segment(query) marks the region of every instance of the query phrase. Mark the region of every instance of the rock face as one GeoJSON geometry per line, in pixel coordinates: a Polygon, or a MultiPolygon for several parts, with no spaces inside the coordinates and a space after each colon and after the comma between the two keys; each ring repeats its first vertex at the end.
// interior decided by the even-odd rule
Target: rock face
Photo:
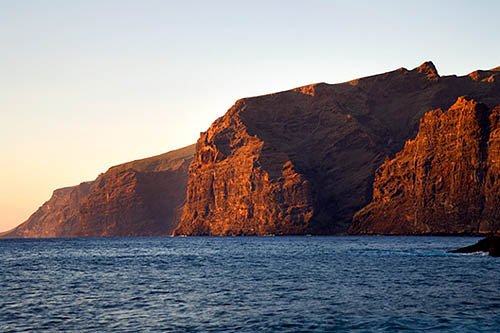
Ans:
{"type": "Polygon", "coordinates": [[[1,237],[16,238],[64,237],[146,236],[151,235],[170,235],[180,219],[180,209],[185,199],[188,167],[194,152],[194,145],[154,157],[127,163],[113,167],[93,181],[84,183],[77,186],[55,190],[51,199],[44,204],[25,222],[16,228],[2,235],[1,237]]]}
{"type": "Polygon", "coordinates": [[[412,70],[401,69],[340,84],[315,84],[279,93],[239,100],[200,137],[196,145],[155,157],[113,167],[94,181],[55,191],[53,197],[24,223],[1,237],[64,237],[166,235],[231,235],[346,234],[356,213],[354,223],[350,230],[355,233],[474,233],[498,230],[500,185],[499,179],[500,157],[499,107],[491,111],[487,106],[500,105],[500,73],[498,69],[474,72],[466,76],[440,76],[433,63],[427,62],[412,70]],[[405,143],[417,135],[420,122],[421,130],[416,140],[405,143]],[[384,160],[400,151],[393,160],[384,160]]]}
{"type": "Polygon", "coordinates": [[[485,105],[465,97],[460,97],[448,111],[438,109],[428,113],[421,119],[419,132],[415,139],[407,142],[403,150],[396,155],[394,159],[388,160],[376,171],[373,192],[373,201],[354,216],[351,232],[365,234],[476,234],[500,231],[500,105],[491,110],[485,105]]]}
{"type": "Polygon", "coordinates": [[[500,257],[500,236],[490,236],[481,240],[477,243],[473,245],[458,249],[450,251],[448,252],[453,253],[466,253],[483,252],[487,252],[491,256],[500,257]]]}
{"type": "MultiPolygon", "coordinates": [[[[451,76],[441,77],[432,63],[425,63],[411,71],[404,69],[335,85],[315,84],[280,93],[239,100],[225,115],[214,122],[198,141],[194,158],[190,167],[186,202],[180,224],[174,234],[183,235],[334,234],[347,232],[354,213],[371,201],[374,172],[386,157],[401,150],[405,142],[416,135],[420,118],[428,111],[437,108],[448,109],[461,95],[469,95],[490,105],[500,104],[499,71],[479,71],[463,77],[451,76]]],[[[492,192],[497,193],[498,183],[493,179],[489,185],[492,192]]],[[[468,167],[467,161],[460,168],[468,167]]]]}

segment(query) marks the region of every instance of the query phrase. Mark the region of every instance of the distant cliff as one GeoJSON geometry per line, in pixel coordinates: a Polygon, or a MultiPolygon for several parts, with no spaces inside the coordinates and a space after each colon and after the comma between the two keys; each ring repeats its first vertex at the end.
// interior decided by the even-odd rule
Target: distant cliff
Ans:
{"type": "Polygon", "coordinates": [[[468,95],[493,106],[500,102],[499,71],[477,71],[467,76],[440,76],[430,61],[412,70],[401,69],[391,72],[335,85],[317,84],[279,93],[239,100],[224,116],[216,120],[198,141],[194,159],[190,167],[186,201],[181,222],[174,234],[181,235],[251,235],[274,234],[327,234],[346,233],[356,212],[371,201],[374,172],[388,156],[392,156],[403,148],[405,142],[416,136],[420,118],[427,112],[437,108],[448,109],[461,95],[468,95]]]}
{"type": "Polygon", "coordinates": [[[472,234],[500,232],[500,105],[493,109],[470,98],[460,97],[447,112],[440,109],[428,113],[421,119],[419,132],[415,139],[407,142],[403,150],[396,155],[394,159],[388,160],[377,170],[374,181],[372,202],[355,215],[351,232],[365,234],[472,234]]]}
{"type": "Polygon", "coordinates": [[[26,238],[53,237],[88,237],[170,235],[180,219],[180,208],[184,202],[187,179],[187,171],[194,152],[194,145],[191,146],[153,157],[127,163],[113,167],[93,181],[71,187],[55,190],[52,197],[37,210],[28,220],[9,232],[3,233],[2,237],[26,238]]]}

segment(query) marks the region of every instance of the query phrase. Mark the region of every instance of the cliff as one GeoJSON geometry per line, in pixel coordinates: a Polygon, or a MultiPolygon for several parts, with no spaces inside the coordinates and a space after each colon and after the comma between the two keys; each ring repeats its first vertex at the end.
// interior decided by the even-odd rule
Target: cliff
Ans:
{"type": "Polygon", "coordinates": [[[196,145],[165,154],[112,167],[94,181],[59,190],[23,224],[0,237],[76,237],[162,235],[248,235],[330,234],[361,233],[415,234],[428,233],[480,233],[498,229],[500,185],[498,179],[500,165],[499,108],[490,109],[486,106],[500,105],[500,73],[498,69],[476,71],[466,76],[441,76],[430,61],[412,70],[403,69],[338,84],[314,84],[278,93],[239,100],[200,137],[196,145]]]}
{"type": "Polygon", "coordinates": [[[180,219],[179,209],[184,203],[187,180],[187,171],[194,152],[194,144],[184,148],[160,155],[115,166],[111,168],[95,180],[72,187],[55,190],[51,198],[23,223],[14,229],[1,235],[5,238],[75,237],[137,236],[160,235],[170,235],[180,219]]]}
{"type": "Polygon", "coordinates": [[[195,157],[190,165],[186,200],[180,225],[175,230],[176,235],[251,235],[274,234],[335,234],[347,232],[354,214],[372,200],[373,174],[387,156],[391,156],[403,148],[405,142],[416,135],[420,118],[428,111],[437,108],[448,109],[461,95],[469,95],[493,106],[500,102],[499,72],[491,70],[465,76],[440,76],[433,64],[428,62],[412,70],[402,68],[392,72],[333,85],[320,83],[270,95],[241,99],[222,117],[216,120],[206,132],[202,133],[197,143],[195,157]]]}
{"type": "Polygon", "coordinates": [[[445,111],[438,109],[428,113],[421,119],[419,132],[415,139],[407,142],[403,150],[392,159],[387,161],[376,171],[373,189],[373,200],[354,216],[351,232],[363,234],[474,234],[495,232],[500,230],[500,126],[500,105],[492,110],[470,98],[460,97],[450,109],[445,111]]]}

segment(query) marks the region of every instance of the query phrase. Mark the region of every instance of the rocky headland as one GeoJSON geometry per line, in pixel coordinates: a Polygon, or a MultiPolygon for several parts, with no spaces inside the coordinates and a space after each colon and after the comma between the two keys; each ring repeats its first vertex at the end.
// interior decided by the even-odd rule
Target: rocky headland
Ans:
{"type": "Polygon", "coordinates": [[[23,223],[14,229],[0,235],[4,238],[92,237],[129,236],[151,236],[170,235],[178,223],[181,208],[184,201],[187,182],[187,171],[194,152],[194,144],[184,148],[160,155],[115,166],[99,176],[93,181],[81,183],[80,185],[55,190],[51,198],[45,203],[23,223]]]}

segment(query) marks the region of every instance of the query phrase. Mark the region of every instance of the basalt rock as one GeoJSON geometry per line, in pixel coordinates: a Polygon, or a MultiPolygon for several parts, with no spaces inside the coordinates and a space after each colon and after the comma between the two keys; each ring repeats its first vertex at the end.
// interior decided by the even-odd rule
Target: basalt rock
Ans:
{"type": "Polygon", "coordinates": [[[470,246],[464,247],[459,249],[448,251],[451,253],[468,253],[483,252],[487,252],[490,256],[494,256],[499,257],[500,255],[500,236],[489,236],[470,246]]]}
{"type": "MultiPolygon", "coordinates": [[[[269,95],[241,99],[222,117],[216,120],[206,132],[202,133],[197,143],[195,156],[190,166],[186,202],[180,224],[174,232],[179,235],[251,235],[274,234],[335,234],[347,232],[354,214],[371,201],[374,172],[386,158],[401,150],[408,139],[416,137],[420,118],[428,111],[437,108],[448,109],[461,95],[469,95],[490,105],[500,104],[499,72],[493,70],[463,77],[439,75],[434,65],[428,61],[412,71],[402,68],[392,72],[333,85],[321,83],[269,95]]],[[[496,196],[498,183],[493,178],[489,186],[496,196]]],[[[471,201],[480,200],[474,196],[481,191],[474,186],[471,201]]],[[[471,231],[468,220],[463,223],[463,232],[471,231]]],[[[491,214],[497,214],[491,204],[491,214]]],[[[489,178],[487,172],[480,177],[489,178]]],[[[496,200],[493,195],[489,200],[496,200]]]]}
{"type": "Polygon", "coordinates": [[[421,119],[419,132],[415,139],[407,142],[403,150],[392,159],[386,161],[375,173],[372,202],[356,214],[351,228],[351,233],[366,234],[480,234],[500,231],[500,106],[490,110],[486,105],[469,98],[460,97],[448,111],[438,109],[428,113],[421,119]]]}
{"type": "Polygon", "coordinates": [[[153,157],[122,164],[111,168],[95,180],[72,187],[55,190],[50,200],[45,203],[25,222],[14,229],[0,236],[6,238],[76,237],[138,236],[170,235],[180,219],[180,208],[184,202],[187,180],[187,171],[194,152],[194,145],[188,147],[153,157]]]}

